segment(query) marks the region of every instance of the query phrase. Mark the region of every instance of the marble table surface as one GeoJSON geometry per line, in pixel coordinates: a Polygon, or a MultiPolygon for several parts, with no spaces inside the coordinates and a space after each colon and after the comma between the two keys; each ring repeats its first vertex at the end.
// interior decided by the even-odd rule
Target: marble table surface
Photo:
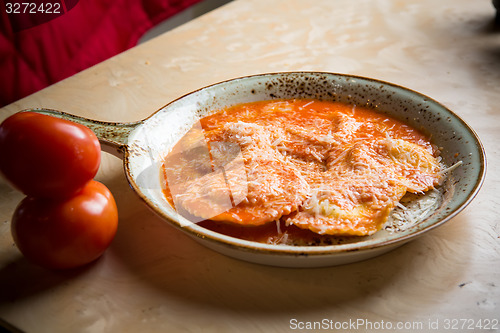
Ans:
{"type": "Polygon", "coordinates": [[[90,266],[72,271],[54,272],[29,264],[15,247],[10,231],[10,218],[22,195],[0,180],[0,319],[25,332],[272,332],[307,331],[316,323],[317,331],[343,329],[350,332],[379,331],[385,327],[407,332],[468,331],[469,324],[484,325],[489,320],[491,331],[500,331],[500,193],[500,28],[494,25],[495,10],[490,0],[310,0],[237,0],[43,90],[0,109],[0,121],[22,109],[36,107],[52,108],[98,120],[125,122],[141,120],[172,100],[198,88],[227,79],[252,74],[282,71],[324,71],[367,76],[399,84],[434,98],[463,118],[477,133],[484,144],[488,161],[488,171],[482,190],[467,208],[446,224],[387,254],[365,261],[341,266],[312,269],[278,268],[258,265],[232,259],[203,247],[154,215],[128,187],[120,158],[104,153],[97,179],[107,185],[114,194],[120,213],[119,229],[115,239],[102,258],[90,266]]]}

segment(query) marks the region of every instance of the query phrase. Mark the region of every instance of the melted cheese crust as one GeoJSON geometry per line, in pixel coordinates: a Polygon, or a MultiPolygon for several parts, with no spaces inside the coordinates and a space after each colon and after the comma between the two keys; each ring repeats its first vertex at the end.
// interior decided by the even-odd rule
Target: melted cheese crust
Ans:
{"type": "Polygon", "coordinates": [[[361,236],[373,234],[386,222],[389,214],[406,192],[423,193],[438,185],[442,177],[442,167],[438,160],[438,150],[418,131],[394,119],[365,108],[333,102],[297,99],[265,101],[237,105],[201,119],[199,124],[184,136],[165,159],[163,169],[167,184],[164,195],[178,209],[201,219],[220,221],[242,226],[258,226],[282,220],[286,227],[294,226],[322,235],[338,235],[361,236]]]}

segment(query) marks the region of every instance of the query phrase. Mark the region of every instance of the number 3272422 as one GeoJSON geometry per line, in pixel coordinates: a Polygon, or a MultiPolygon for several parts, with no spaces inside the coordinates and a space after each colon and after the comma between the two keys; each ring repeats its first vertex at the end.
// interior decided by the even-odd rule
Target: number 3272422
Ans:
{"type": "Polygon", "coordinates": [[[471,319],[445,319],[443,328],[447,330],[477,330],[475,329],[484,330],[497,330],[499,327],[499,319],[477,319],[479,320],[471,319]]]}
{"type": "Polygon", "coordinates": [[[43,4],[43,2],[38,4],[29,2],[18,2],[14,3],[5,3],[6,9],[6,13],[9,14],[42,14],[40,13],[47,14],[61,14],[61,4],[56,2],[52,3],[48,2],[43,4]]]}

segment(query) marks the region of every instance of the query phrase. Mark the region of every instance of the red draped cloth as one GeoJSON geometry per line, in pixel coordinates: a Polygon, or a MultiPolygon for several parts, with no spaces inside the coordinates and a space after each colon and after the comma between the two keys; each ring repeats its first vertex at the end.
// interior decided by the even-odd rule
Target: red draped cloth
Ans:
{"type": "Polygon", "coordinates": [[[0,26],[0,107],[8,104],[85,69],[134,46],[145,32],[156,24],[196,3],[201,0],[0,0],[1,19],[0,26]]]}

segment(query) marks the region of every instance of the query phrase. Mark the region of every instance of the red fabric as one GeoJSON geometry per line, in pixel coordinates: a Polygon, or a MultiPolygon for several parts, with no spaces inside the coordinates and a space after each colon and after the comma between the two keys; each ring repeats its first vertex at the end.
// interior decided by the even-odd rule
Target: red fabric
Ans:
{"type": "Polygon", "coordinates": [[[200,1],[200,0],[59,0],[62,6],[63,14],[50,16],[46,14],[23,14],[30,22],[19,20],[22,15],[8,14],[6,4],[14,0],[0,0],[1,19],[0,52],[0,107],[8,104],[128,49],[136,45],[140,37],[149,29],[161,21],[200,1]]]}

